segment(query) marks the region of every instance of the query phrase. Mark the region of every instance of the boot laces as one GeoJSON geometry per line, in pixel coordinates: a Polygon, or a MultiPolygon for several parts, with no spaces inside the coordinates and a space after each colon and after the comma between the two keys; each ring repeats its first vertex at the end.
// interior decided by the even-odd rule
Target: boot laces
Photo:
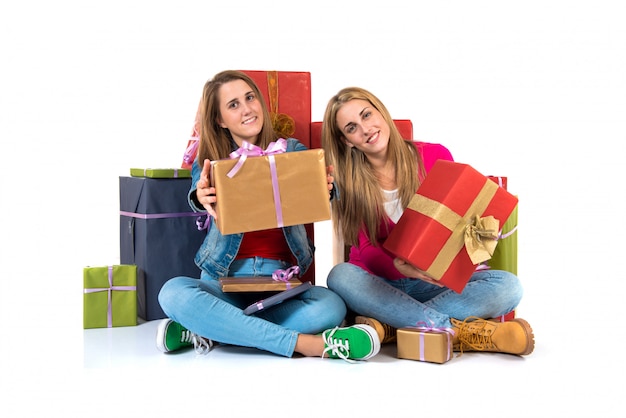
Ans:
{"type": "Polygon", "coordinates": [[[184,330],[181,335],[181,342],[193,344],[195,352],[199,354],[206,354],[210,351],[213,346],[213,340],[203,338],[192,332],[188,330],[184,330]]]}
{"type": "Polygon", "coordinates": [[[322,358],[326,352],[330,351],[334,355],[350,363],[356,363],[352,359],[348,358],[349,352],[349,341],[337,338],[333,338],[333,336],[338,328],[339,327],[335,327],[332,331],[327,334],[323,334],[324,341],[327,346],[322,354],[322,358]]]}
{"type": "Polygon", "coordinates": [[[395,338],[397,334],[397,329],[385,323],[382,323],[383,328],[384,332],[384,337],[381,343],[385,343],[393,340],[394,336],[395,338]]]}
{"type": "Polygon", "coordinates": [[[466,318],[459,329],[459,342],[461,353],[463,352],[464,347],[470,348],[476,351],[484,351],[488,349],[492,349],[497,348],[492,339],[492,330],[486,328],[488,321],[477,317],[475,321],[467,322],[470,318],[466,318]]]}

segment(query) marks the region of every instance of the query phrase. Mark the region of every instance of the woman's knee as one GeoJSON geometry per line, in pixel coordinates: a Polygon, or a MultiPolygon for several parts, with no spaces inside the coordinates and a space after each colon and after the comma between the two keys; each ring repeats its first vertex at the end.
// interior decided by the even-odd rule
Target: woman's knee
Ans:
{"type": "Polygon", "coordinates": [[[497,274],[500,282],[503,288],[501,293],[508,295],[509,299],[508,304],[515,306],[521,301],[524,291],[522,283],[520,279],[514,274],[510,272],[502,270],[496,270],[491,273],[497,274]]]}
{"type": "Polygon", "coordinates": [[[338,289],[342,287],[350,277],[354,277],[354,272],[355,266],[349,263],[344,262],[336,265],[331,269],[327,277],[327,283],[328,288],[333,289],[338,289]]]}
{"type": "MultiPolygon", "coordinates": [[[[180,299],[184,292],[181,291],[188,286],[189,278],[185,277],[174,277],[165,282],[161,288],[158,295],[158,300],[162,308],[165,310],[166,307],[169,306],[177,300],[180,299]]],[[[197,278],[192,280],[198,280],[197,278]]]]}
{"type": "Polygon", "coordinates": [[[315,287],[310,291],[313,291],[313,297],[316,301],[316,313],[313,315],[319,319],[323,317],[327,319],[323,322],[334,323],[339,323],[344,319],[347,312],[346,304],[340,296],[331,290],[323,287],[315,287]]]}

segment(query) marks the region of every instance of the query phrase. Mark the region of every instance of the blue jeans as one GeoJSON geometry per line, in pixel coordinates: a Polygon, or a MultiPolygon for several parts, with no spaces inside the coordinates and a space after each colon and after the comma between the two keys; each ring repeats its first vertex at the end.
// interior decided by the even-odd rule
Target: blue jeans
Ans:
{"type": "Polygon", "coordinates": [[[327,280],[327,286],[341,296],[348,307],[357,314],[375,318],[396,328],[416,326],[451,327],[450,318],[463,320],[471,315],[483,318],[495,318],[510,312],[519,304],[523,293],[522,285],[516,275],[505,271],[495,270],[486,270],[475,272],[461,294],[446,288],[433,285],[417,279],[388,280],[371,274],[359,267],[349,263],[340,263],[332,268],[327,280]]]}
{"type": "MultiPolygon", "coordinates": [[[[345,317],[347,309],[341,298],[328,288],[316,286],[297,296],[255,315],[245,315],[242,310],[252,303],[268,296],[268,292],[222,292],[219,281],[212,278],[203,271],[200,279],[185,277],[176,277],[166,281],[159,294],[159,303],[168,317],[198,335],[225,344],[253,347],[287,357],[293,356],[298,334],[316,334],[339,325],[345,317]]],[[[260,258],[233,261],[230,268],[230,276],[271,276],[276,269],[286,269],[291,266],[283,262],[260,258]]]]}

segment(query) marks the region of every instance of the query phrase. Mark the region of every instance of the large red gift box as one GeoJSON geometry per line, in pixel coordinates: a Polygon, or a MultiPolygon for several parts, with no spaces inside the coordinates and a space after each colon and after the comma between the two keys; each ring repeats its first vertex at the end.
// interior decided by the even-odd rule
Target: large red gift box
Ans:
{"type": "Polygon", "coordinates": [[[518,199],[496,183],[466,164],[443,160],[438,160],[431,169],[396,225],[383,245],[387,250],[425,272],[430,276],[460,294],[478,265],[490,258],[497,243],[498,232],[518,204],[518,199]]]}

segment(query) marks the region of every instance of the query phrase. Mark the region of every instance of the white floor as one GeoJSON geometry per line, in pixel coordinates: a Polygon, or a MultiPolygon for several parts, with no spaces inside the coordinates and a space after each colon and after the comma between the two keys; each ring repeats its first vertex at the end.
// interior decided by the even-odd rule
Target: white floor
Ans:
{"type": "Polygon", "coordinates": [[[556,301],[552,306],[535,297],[530,307],[520,308],[533,327],[536,341],[535,352],[525,357],[488,353],[466,353],[444,364],[434,364],[396,358],[395,344],[385,345],[380,354],[366,362],[352,364],[339,360],[312,358],[285,358],[252,349],[220,345],[206,355],[196,355],[193,350],[163,355],[155,346],[157,320],[135,326],[106,329],[82,329],[81,304],[67,305],[58,298],[36,312],[23,303],[22,310],[10,317],[1,335],[0,356],[0,416],[8,418],[59,415],[65,417],[147,418],[188,416],[213,417],[369,417],[598,417],[624,417],[625,403],[623,336],[598,316],[567,311],[556,301]],[[76,312],[73,318],[68,317],[68,310],[76,312]],[[66,310],[56,314],[57,306],[66,310]]]}
{"type": "Polygon", "coordinates": [[[397,359],[395,343],[385,345],[378,356],[366,362],[351,364],[343,361],[314,358],[284,358],[253,349],[219,345],[206,355],[198,355],[192,350],[166,355],[155,348],[156,320],[135,327],[84,330],[84,381],[100,392],[99,398],[91,394],[95,415],[111,410],[123,416],[136,416],[131,410],[142,416],[170,416],[164,411],[207,416],[217,415],[261,417],[306,416],[349,417],[354,416],[423,416],[424,412],[441,417],[597,417],[620,416],[623,412],[610,407],[617,397],[624,395],[623,376],[618,376],[615,386],[606,386],[601,375],[602,371],[588,366],[593,356],[580,348],[573,353],[553,347],[541,328],[535,330],[537,342],[535,352],[526,357],[487,353],[465,353],[443,365],[397,359]]]}

